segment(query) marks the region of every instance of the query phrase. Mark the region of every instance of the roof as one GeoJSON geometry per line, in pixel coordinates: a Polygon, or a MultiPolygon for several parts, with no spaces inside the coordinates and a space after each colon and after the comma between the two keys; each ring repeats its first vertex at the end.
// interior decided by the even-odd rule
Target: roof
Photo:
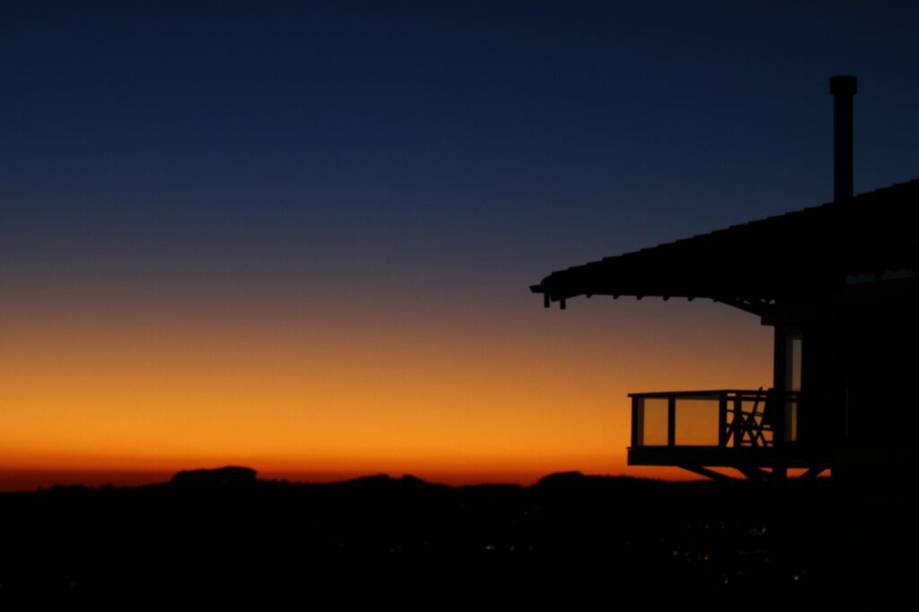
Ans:
{"type": "Polygon", "coordinates": [[[861,275],[889,275],[915,269],[919,236],[911,219],[919,208],[919,179],[858,195],[846,202],[826,204],[763,219],[553,272],[531,288],[532,292],[543,294],[546,305],[581,295],[643,296],[707,298],[734,303],[766,303],[827,293],[845,286],[846,280],[861,275]]]}

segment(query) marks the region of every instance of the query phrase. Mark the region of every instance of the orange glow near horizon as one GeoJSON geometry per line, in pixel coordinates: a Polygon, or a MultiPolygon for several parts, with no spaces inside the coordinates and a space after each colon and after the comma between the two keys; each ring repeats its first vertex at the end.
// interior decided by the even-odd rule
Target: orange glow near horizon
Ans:
{"type": "Polygon", "coordinates": [[[54,473],[94,483],[131,481],[127,474],[166,474],[182,469],[232,464],[254,466],[263,477],[322,481],[376,473],[409,474],[441,483],[533,482],[546,473],[561,471],[682,478],[690,476],[669,468],[631,469],[624,464],[629,432],[629,391],[761,386],[769,380],[769,333],[754,318],[710,304],[668,304],[580,301],[566,312],[544,311],[532,299],[522,304],[498,304],[486,310],[399,308],[383,305],[371,315],[345,307],[295,316],[207,315],[192,309],[180,316],[152,308],[53,311],[36,308],[8,308],[4,330],[7,348],[0,354],[0,489],[22,488],[32,473],[36,487],[54,473]]]}

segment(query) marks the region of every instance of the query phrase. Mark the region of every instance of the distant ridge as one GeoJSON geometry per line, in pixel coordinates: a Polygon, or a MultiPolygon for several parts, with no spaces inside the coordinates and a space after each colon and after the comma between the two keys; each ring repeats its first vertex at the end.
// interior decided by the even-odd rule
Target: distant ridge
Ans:
{"type": "MultiPolygon", "coordinates": [[[[334,483],[299,483],[258,479],[254,468],[228,466],[179,472],[165,483],[133,487],[58,487],[32,493],[0,493],[0,525],[7,526],[0,564],[0,600],[8,593],[108,593],[114,586],[135,594],[199,586],[235,593],[240,584],[273,590],[285,584],[302,592],[326,584],[320,572],[359,577],[418,565],[451,582],[444,589],[457,587],[450,563],[465,559],[462,588],[490,587],[493,580],[520,579],[513,591],[543,593],[543,584],[602,589],[603,595],[616,588],[647,593],[660,588],[758,588],[767,583],[779,593],[807,588],[829,592],[839,584],[909,584],[913,565],[901,562],[916,510],[907,488],[873,490],[869,496],[842,490],[829,480],[785,482],[781,487],[751,485],[747,482],[666,482],[565,472],[549,474],[532,486],[490,484],[455,486],[428,483],[413,476],[376,475],[334,483]],[[532,571],[543,572],[536,590],[532,571]],[[592,571],[599,580],[585,579],[592,571]]],[[[394,576],[394,586],[404,590],[404,581],[394,576]]]]}
{"type": "Polygon", "coordinates": [[[209,469],[201,469],[182,471],[177,472],[172,478],[170,482],[172,486],[184,488],[204,488],[208,489],[219,488],[228,488],[251,487],[257,483],[257,471],[251,468],[236,466],[226,466],[221,468],[209,469]]]}

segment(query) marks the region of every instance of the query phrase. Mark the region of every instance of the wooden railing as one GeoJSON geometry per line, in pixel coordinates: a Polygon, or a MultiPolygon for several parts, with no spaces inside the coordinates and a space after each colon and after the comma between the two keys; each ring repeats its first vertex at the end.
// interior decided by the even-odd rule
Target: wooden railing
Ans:
{"type": "Polygon", "coordinates": [[[799,395],[792,392],[779,393],[772,389],[745,390],[728,389],[720,390],[638,393],[630,394],[632,401],[632,447],[654,446],[770,447],[796,441],[799,395]]]}

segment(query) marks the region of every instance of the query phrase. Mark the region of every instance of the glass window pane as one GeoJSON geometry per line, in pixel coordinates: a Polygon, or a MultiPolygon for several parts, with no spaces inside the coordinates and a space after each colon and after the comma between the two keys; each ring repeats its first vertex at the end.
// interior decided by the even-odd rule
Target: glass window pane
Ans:
{"type": "Polygon", "coordinates": [[[715,399],[710,400],[678,399],[676,405],[676,422],[675,441],[677,445],[718,446],[718,420],[719,401],[715,399]]]}
{"type": "Polygon", "coordinates": [[[801,334],[789,334],[786,338],[785,346],[786,348],[786,371],[785,376],[786,390],[791,391],[800,391],[801,387],[802,367],[802,356],[803,346],[801,334]]]}
{"type": "Polygon", "coordinates": [[[653,398],[646,398],[644,401],[644,434],[643,445],[650,446],[667,445],[667,428],[668,424],[667,409],[668,403],[667,399],[653,398]]]}

